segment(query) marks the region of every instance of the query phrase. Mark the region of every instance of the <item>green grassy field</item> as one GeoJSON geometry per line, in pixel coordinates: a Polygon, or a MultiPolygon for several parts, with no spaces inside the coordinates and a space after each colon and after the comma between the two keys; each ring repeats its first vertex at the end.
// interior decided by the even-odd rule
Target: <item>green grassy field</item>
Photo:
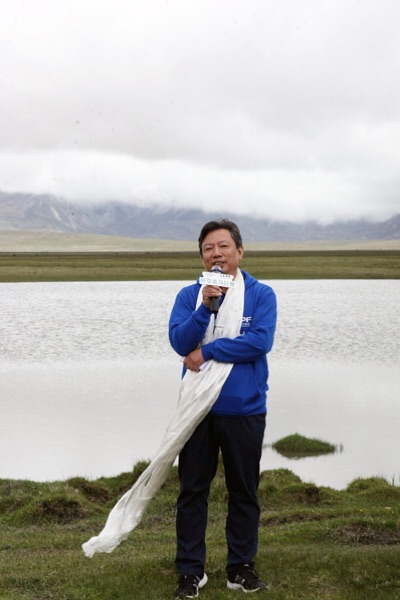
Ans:
{"type": "MultiPolygon", "coordinates": [[[[112,281],[135,280],[194,280],[199,276],[203,268],[197,252],[173,252],[93,253],[0,253],[0,282],[39,281],[112,281]]],[[[400,251],[396,250],[374,251],[247,251],[240,266],[259,279],[344,279],[348,278],[375,279],[400,279],[400,251]]]]}
{"type": "MultiPolygon", "coordinates": [[[[175,504],[178,491],[177,469],[173,469],[166,483],[150,504],[138,528],[111,554],[98,554],[90,559],[83,555],[81,544],[101,531],[109,510],[140,474],[148,463],[136,464],[132,473],[90,481],[79,477],[62,482],[40,483],[0,479],[0,599],[5,600],[159,600],[172,597],[176,582],[174,563],[175,543],[175,504]]],[[[257,593],[256,597],[274,600],[312,600],[332,598],[339,600],[392,600],[400,598],[400,487],[377,478],[355,480],[343,492],[303,482],[287,469],[262,472],[259,494],[261,506],[260,542],[257,568],[270,585],[270,590],[257,593]]],[[[222,600],[242,597],[240,592],[231,592],[226,589],[225,564],[226,550],[224,528],[227,499],[221,467],[211,489],[208,535],[207,571],[209,582],[199,595],[205,600],[222,600]]]]}

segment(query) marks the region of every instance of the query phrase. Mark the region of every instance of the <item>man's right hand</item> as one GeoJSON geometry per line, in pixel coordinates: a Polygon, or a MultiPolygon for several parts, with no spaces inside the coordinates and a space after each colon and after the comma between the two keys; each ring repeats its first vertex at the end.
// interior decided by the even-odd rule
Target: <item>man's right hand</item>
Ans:
{"type": "Polygon", "coordinates": [[[211,305],[211,298],[215,297],[219,297],[218,298],[222,295],[222,291],[220,287],[216,286],[215,286],[208,285],[204,286],[202,291],[203,299],[203,303],[206,307],[210,309],[211,305]]]}
{"type": "Polygon", "coordinates": [[[205,362],[201,350],[201,348],[197,348],[185,357],[183,362],[187,369],[192,371],[199,372],[201,367],[205,362]]]}

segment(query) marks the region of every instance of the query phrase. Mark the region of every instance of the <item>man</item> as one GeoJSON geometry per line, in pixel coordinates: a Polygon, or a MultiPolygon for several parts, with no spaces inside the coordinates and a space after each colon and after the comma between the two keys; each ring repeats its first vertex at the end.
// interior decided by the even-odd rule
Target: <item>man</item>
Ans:
{"type": "Polygon", "coordinates": [[[176,523],[177,537],[176,566],[180,577],[174,599],[198,597],[198,592],[207,582],[205,571],[205,537],[207,522],[207,504],[210,486],[217,470],[219,450],[222,455],[229,498],[226,524],[228,589],[253,592],[267,587],[254,570],[254,559],[257,551],[260,508],[257,497],[262,447],[266,418],[266,399],[268,372],[266,354],[271,350],[276,324],[276,298],[272,289],[238,268],[244,252],[241,235],[236,223],[226,220],[208,222],[202,229],[199,239],[200,257],[207,273],[218,266],[223,275],[231,275],[238,287],[235,293],[241,295],[243,310],[236,337],[224,337],[223,331],[211,337],[205,333],[217,330],[223,314],[224,301],[228,307],[228,296],[234,293],[232,288],[197,283],[183,288],[178,294],[170,317],[169,330],[170,342],[175,351],[184,357],[184,373],[188,370],[201,374],[208,360],[233,364],[210,411],[198,426],[179,454],[180,493],[178,498],[176,523]],[[220,308],[216,316],[210,310],[212,298],[219,298],[220,308]]]}

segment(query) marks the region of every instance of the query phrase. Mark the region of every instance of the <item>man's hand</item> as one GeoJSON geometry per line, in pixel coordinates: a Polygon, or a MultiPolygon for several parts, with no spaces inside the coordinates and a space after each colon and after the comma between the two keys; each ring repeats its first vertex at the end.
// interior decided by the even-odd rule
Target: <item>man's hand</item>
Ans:
{"type": "Polygon", "coordinates": [[[205,363],[201,350],[201,348],[197,348],[185,357],[183,362],[187,369],[198,372],[200,371],[200,367],[205,363]]]}
{"type": "Polygon", "coordinates": [[[217,297],[218,299],[222,294],[222,290],[220,287],[216,286],[207,285],[203,287],[202,291],[203,299],[203,303],[206,307],[210,309],[211,303],[211,298],[217,297]]]}

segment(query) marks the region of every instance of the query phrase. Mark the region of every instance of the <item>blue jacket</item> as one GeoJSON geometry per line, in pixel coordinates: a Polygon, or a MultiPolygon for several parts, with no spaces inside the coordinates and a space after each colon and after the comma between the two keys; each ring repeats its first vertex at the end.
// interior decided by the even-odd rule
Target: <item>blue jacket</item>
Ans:
{"type": "MultiPolygon", "coordinates": [[[[272,348],[277,316],[276,297],[271,287],[261,283],[246,272],[242,271],[245,287],[244,310],[240,335],[234,339],[220,338],[202,346],[202,353],[205,360],[213,359],[220,362],[230,362],[235,364],[222,388],[219,397],[210,411],[215,414],[228,415],[252,415],[266,413],[266,393],[268,389],[268,367],[266,355],[272,348]]],[[[211,311],[202,304],[195,309],[200,286],[198,282],[182,289],[177,295],[169,321],[169,339],[174,350],[181,356],[185,356],[198,347],[205,333],[211,317],[211,311]]]]}

